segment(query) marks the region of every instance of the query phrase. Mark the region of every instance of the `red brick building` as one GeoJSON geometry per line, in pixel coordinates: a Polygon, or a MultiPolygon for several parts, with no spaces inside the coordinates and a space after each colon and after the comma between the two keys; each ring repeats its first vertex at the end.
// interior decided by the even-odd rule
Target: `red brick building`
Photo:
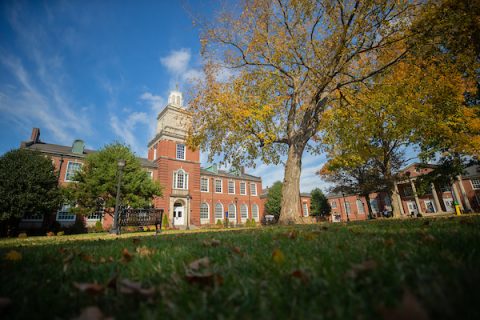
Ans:
{"type": "MultiPolygon", "coordinates": [[[[154,206],[165,210],[169,217],[169,221],[179,228],[192,227],[213,224],[228,217],[229,221],[234,224],[241,224],[252,219],[259,222],[263,216],[263,203],[260,199],[260,193],[262,189],[262,181],[260,177],[253,176],[241,171],[230,171],[218,170],[215,164],[207,168],[201,168],[199,150],[190,150],[185,143],[192,116],[182,107],[182,96],[180,92],[173,91],[170,95],[167,106],[160,112],[157,118],[156,136],[148,143],[148,158],[138,158],[143,168],[149,172],[152,179],[159,182],[164,188],[163,196],[154,199],[154,206]]],[[[34,128],[30,140],[23,142],[20,147],[39,151],[50,157],[58,173],[58,180],[60,185],[73,183],[72,178],[75,172],[80,169],[86,156],[95,150],[86,149],[83,140],[75,140],[72,146],[64,146],[42,142],[40,138],[40,132],[39,128],[34,128]]],[[[56,214],[54,219],[64,225],[72,224],[76,219],[75,215],[71,214],[68,206],[63,206],[56,214]]],[[[104,228],[109,228],[112,223],[111,216],[96,213],[86,218],[87,226],[102,221],[104,228]]],[[[40,227],[45,221],[41,216],[32,216],[23,218],[22,225],[26,228],[40,227]]]]}

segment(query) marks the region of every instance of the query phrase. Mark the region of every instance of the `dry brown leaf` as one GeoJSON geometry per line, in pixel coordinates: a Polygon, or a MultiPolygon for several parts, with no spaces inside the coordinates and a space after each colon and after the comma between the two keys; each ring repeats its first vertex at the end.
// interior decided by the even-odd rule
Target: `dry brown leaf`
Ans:
{"type": "Polygon", "coordinates": [[[295,230],[291,230],[293,231],[288,232],[286,236],[290,239],[296,239],[298,235],[298,232],[295,230]]]}
{"type": "Polygon", "coordinates": [[[188,267],[189,267],[190,270],[197,271],[201,269],[202,268],[208,268],[210,264],[209,258],[208,257],[204,257],[199,259],[198,259],[190,263],[188,267]]]}
{"type": "Polygon", "coordinates": [[[95,295],[103,293],[104,289],[105,289],[104,286],[97,283],[80,283],[74,282],[73,284],[79,291],[87,293],[93,295],[95,295]]]}
{"type": "Polygon", "coordinates": [[[142,286],[140,282],[135,282],[128,279],[122,279],[119,283],[119,292],[125,294],[137,294],[141,295],[145,297],[152,297],[155,293],[155,289],[154,287],[148,288],[142,288],[142,286]]]}
{"type": "Polygon", "coordinates": [[[232,248],[232,251],[237,254],[239,255],[243,255],[245,254],[241,251],[240,247],[236,246],[232,248]]]}
{"type": "Polygon", "coordinates": [[[375,269],[377,268],[377,262],[373,260],[365,260],[365,261],[359,264],[353,265],[352,267],[346,274],[348,277],[355,278],[364,273],[375,269]]]}
{"type": "Polygon", "coordinates": [[[131,261],[133,257],[133,255],[129,252],[127,248],[124,248],[122,251],[122,261],[127,263],[131,261]]]}
{"type": "Polygon", "coordinates": [[[207,247],[216,247],[220,245],[221,244],[220,240],[214,239],[210,239],[212,240],[205,240],[203,241],[203,245],[207,247]]]}
{"type": "Polygon", "coordinates": [[[223,283],[223,277],[217,274],[211,273],[213,272],[197,273],[187,272],[186,276],[185,276],[187,280],[190,284],[195,284],[200,286],[211,287],[215,285],[222,285],[223,283]]]}
{"type": "Polygon", "coordinates": [[[418,300],[410,291],[406,290],[403,295],[401,303],[394,308],[389,309],[385,308],[381,308],[380,312],[385,320],[428,320],[429,318],[428,313],[418,300]]]}
{"type": "Polygon", "coordinates": [[[18,261],[22,260],[22,254],[19,252],[15,250],[11,250],[6,254],[4,259],[10,261],[18,261]]]}
{"type": "Polygon", "coordinates": [[[305,284],[309,283],[310,278],[308,274],[304,271],[299,269],[295,270],[289,275],[293,278],[295,278],[299,280],[303,283],[305,284]]]}
{"type": "Polygon", "coordinates": [[[273,261],[278,264],[281,264],[285,262],[285,257],[283,253],[280,249],[279,250],[278,248],[273,251],[272,256],[273,261]]]}
{"type": "Polygon", "coordinates": [[[145,246],[140,246],[142,247],[137,247],[136,250],[137,254],[141,257],[147,257],[151,255],[155,254],[156,250],[155,249],[151,249],[145,246]]]}
{"type": "Polygon", "coordinates": [[[89,263],[93,263],[95,262],[93,257],[92,256],[88,254],[83,253],[80,255],[82,260],[89,263]]]}

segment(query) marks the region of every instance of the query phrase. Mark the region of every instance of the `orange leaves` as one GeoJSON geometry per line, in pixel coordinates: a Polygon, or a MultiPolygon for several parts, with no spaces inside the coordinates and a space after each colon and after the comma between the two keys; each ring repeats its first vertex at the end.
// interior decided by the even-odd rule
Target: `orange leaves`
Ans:
{"type": "Polygon", "coordinates": [[[122,251],[122,262],[126,263],[130,262],[133,258],[133,256],[126,247],[122,251]]]}
{"type": "Polygon", "coordinates": [[[19,252],[15,250],[11,250],[5,255],[4,259],[8,261],[18,261],[22,260],[22,254],[19,252]]]}

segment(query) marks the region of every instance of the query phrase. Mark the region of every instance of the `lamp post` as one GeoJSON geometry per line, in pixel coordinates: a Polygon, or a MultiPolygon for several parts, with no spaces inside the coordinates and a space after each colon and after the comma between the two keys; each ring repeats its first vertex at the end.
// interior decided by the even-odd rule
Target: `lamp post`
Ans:
{"type": "Polygon", "coordinates": [[[116,198],[114,216],[114,221],[113,228],[110,233],[114,233],[118,235],[120,234],[120,230],[118,224],[119,209],[120,201],[120,197],[121,191],[120,191],[122,175],[123,171],[124,168],[126,163],[124,159],[120,159],[117,161],[118,171],[117,189],[116,198]]]}
{"type": "Polygon", "coordinates": [[[187,202],[187,207],[186,214],[187,212],[186,216],[187,220],[186,230],[190,230],[190,226],[189,222],[190,218],[190,204],[191,196],[189,195],[186,196],[187,202]]]}
{"type": "Polygon", "coordinates": [[[344,206],[347,218],[347,222],[351,221],[350,220],[349,215],[349,210],[347,208],[345,199],[345,195],[343,191],[342,190],[342,195],[344,203],[344,206]]]}
{"type": "Polygon", "coordinates": [[[238,208],[238,198],[236,197],[234,199],[235,203],[235,207],[237,222],[238,220],[238,211],[239,213],[238,208]]]}

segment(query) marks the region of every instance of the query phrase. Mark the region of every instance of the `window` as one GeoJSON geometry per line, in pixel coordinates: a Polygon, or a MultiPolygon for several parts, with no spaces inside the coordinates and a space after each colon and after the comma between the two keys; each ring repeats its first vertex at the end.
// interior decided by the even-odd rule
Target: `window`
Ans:
{"type": "Polygon", "coordinates": [[[209,219],[209,207],[207,203],[202,203],[200,207],[200,217],[201,221],[208,221],[209,219]]]}
{"type": "Polygon", "coordinates": [[[101,220],[104,210],[103,206],[102,208],[98,208],[96,211],[91,214],[87,216],[87,220],[92,221],[97,221],[101,220]]]}
{"type": "Polygon", "coordinates": [[[147,171],[148,176],[152,181],[153,179],[153,172],[151,171],[147,171]]]}
{"type": "Polygon", "coordinates": [[[306,218],[309,214],[308,210],[308,206],[307,202],[303,202],[303,214],[306,218]]]}
{"type": "Polygon", "coordinates": [[[480,189],[480,179],[476,178],[478,179],[472,179],[471,182],[474,190],[475,189],[480,189]]]}
{"type": "Polygon", "coordinates": [[[356,201],[357,207],[359,214],[365,214],[365,211],[363,203],[361,200],[358,200],[356,201]]]}
{"type": "Polygon", "coordinates": [[[240,194],[242,195],[246,195],[246,183],[244,182],[240,182],[240,194]]]}
{"type": "Polygon", "coordinates": [[[413,195],[413,191],[412,187],[408,185],[409,186],[404,186],[403,191],[404,196],[411,196],[413,195]]]}
{"type": "Polygon", "coordinates": [[[256,184],[255,183],[251,183],[250,186],[251,195],[256,196],[257,194],[256,184]]]}
{"type": "Polygon", "coordinates": [[[188,176],[183,169],[181,169],[176,172],[174,172],[174,189],[188,189],[188,176]]]}
{"type": "Polygon", "coordinates": [[[223,205],[221,203],[217,203],[215,206],[215,219],[221,219],[222,221],[223,217],[223,205]]]}
{"type": "Polygon", "coordinates": [[[228,216],[229,220],[237,219],[236,218],[236,208],[234,204],[230,204],[228,207],[228,216]]]}
{"type": "Polygon", "coordinates": [[[335,200],[331,202],[331,208],[333,209],[337,208],[337,205],[335,200]]]}
{"type": "Polygon", "coordinates": [[[345,210],[347,214],[350,214],[351,213],[351,209],[350,204],[349,202],[345,202],[345,210]]]}
{"type": "Polygon", "coordinates": [[[370,199],[370,205],[373,213],[378,213],[379,211],[378,203],[377,199],[370,199]]]}
{"type": "Polygon", "coordinates": [[[256,221],[258,221],[259,218],[258,213],[258,208],[257,204],[253,204],[252,207],[252,218],[256,221]]]}
{"type": "Polygon", "coordinates": [[[235,181],[231,180],[229,180],[228,183],[228,193],[231,194],[235,194],[235,181]]]}
{"type": "Polygon", "coordinates": [[[247,219],[248,219],[248,208],[246,204],[242,204],[240,207],[241,219],[243,221],[247,219]]]}
{"type": "Polygon", "coordinates": [[[200,188],[201,186],[201,191],[204,192],[208,192],[209,190],[209,179],[206,177],[201,177],[201,184],[200,188]]]}
{"type": "Polygon", "coordinates": [[[177,144],[176,147],[176,159],[185,160],[185,145],[181,144],[177,144]]]}
{"type": "Polygon", "coordinates": [[[31,213],[29,214],[25,214],[22,219],[22,220],[27,221],[43,221],[43,216],[41,214],[37,213],[31,213]]]}
{"type": "Polygon", "coordinates": [[[218,193],[222,193],[222,180],[220,179],[215,179],[215,192],[218,193]]]}
{"type": "Polygon", "coordinates": [[[82,166],[82,163],[72,162],[68,162],[65,177],[65,181],[74,181],[73,178],[76,172],[80,170],[82,166]]]}
{"type": "Polygon", "coordinates": [[[154,148],[153,151],[153,159],[156,160],[157,158],[157,144],[155,144],[153,148],[154,148]]]}
{"type": "Polygon", "coordinates": [[[70,212],[70,205],[63,205],[61,209],[57,212],[56,220],[59,221],[75,221],[76,216],[70,212]]]}

